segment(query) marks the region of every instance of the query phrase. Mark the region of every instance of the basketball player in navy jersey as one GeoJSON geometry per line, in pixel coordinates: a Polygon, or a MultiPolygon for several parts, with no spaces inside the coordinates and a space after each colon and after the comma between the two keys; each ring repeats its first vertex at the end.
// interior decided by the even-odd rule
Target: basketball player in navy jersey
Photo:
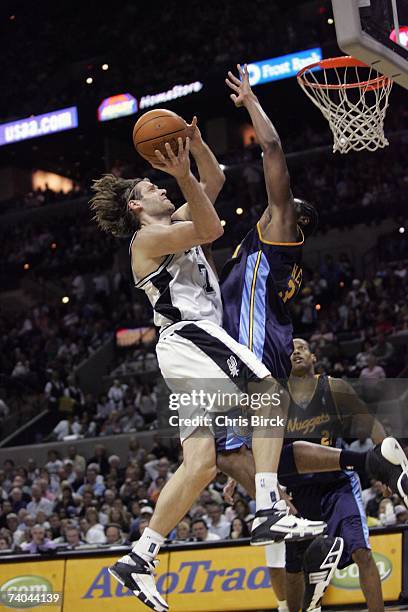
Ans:
{"type": "MultiPolygon", "coordinates": [[[[317,223],[317,214],[312,205],[294,198],[291,191],[288,170],[278,134],[251,89],[247,68],[238,65],[239,79],[229,71],[226,83],[233,91],[231,98],[237,107],[244,106],[249,113],[263,154],[263,165],[268,198],[268,205],[257,226],[250,231],[236,250],[232,258],[225,266],[221,275],[221,286],[224,310],[223,325],[230,335],[254,351],[276,378],[283,380],[289,377],[291,370],[292,337],[293,331],[288,308],[290,301],[295,297],[301,282],[301,254],[304,238],[312,235],[317,223]]],[[[293,447],[284,449],[281,463],[284,473],[335,470],[357,463],[359,468],[363,465],[361,456],[347,454],[328,448],[298,443],[293,447]]],[[[251,445],[250,437],[241,434],[234,427],[226,426],[217,430],[218,464],[221,470],[237,479],[250,493],[254,490],[252,480],[253,474],[247,449],[251,445]]],[[[394,471],[392,465],[381,456],[377,459],[383,469],[383,482],[393,480],[394,490],[402,471],[400,465],[394,471]]],[[[285,610],[284,572],[276,570],[272,574],[275,593],[282,604],[281,609],[285,610]]],[[[275,557],[272,561],[274,568],[283,568],[285,564],[285,553],[283,545],[274,545],[275,557]]]]}
{"type": "MultiPolygon", "coordinates": [[[[359,569],[360,584],[370,612],[380,612],[384,610],[380,577],[375,561],[370,551],[369,536],[364,506],[362,501],[360,481],[355,472],[346,470],[320,474],[300,475],[286,479],[281,477],[281,482],[289,488],[295,506],[302,515],[311,518],[324,517],[328,525],[327,533],[332,536],[340,536],[344,542],[344,548],[338,568],[343,568],[355,561],[359,569]]],[[[342,446],[342,438],[349,435],[350,421],[364,417],[360,399],[349,391],[347,383],[341,379],[335,379],[324,375],[316,376],[314,370],[315,359],[306,340],[295,339],[292,357],[292,373],[290,379],[291,404],[289,410],[288,428],[293,423],[299,423],[313,420],[317,425],[309,434],[314,442],[316,438],[323,443],[337,448],[342,446]]],[[[303,567],[303,557],[307,547],[286,544],[287,595],[290,612],[297,611],[302,605],[304,588],[303,567]]],[[[377,434],[370,432],[374,442],[381,442],[384,437],[377,426],[377,434]]]]}
{"type": "MultiPolygon", "coordinates": [[[[264,412],[274,418],[284,412],[289,402],[288,393],[282,389],[280,406],[273,408],[272,398],[281,388],[263,364],[249,349],[230,337],[222,327],[222,304],[218,281],[200,246],[215,240],[224,232],[213,204],[223,184],[223,175],[215,158],[195,127],[196,142],[193,135],[192,152],[197,162],[201,183],[190,172],[189,141],[178,140],[178,155],[166,144],[167,158],[158,151],[155,167],[175,177],[187,203],[176,211],[165,190],[159,188],[146,179],[124,180],[108,175],[95,182],[92,208],[100,228],[117,236],[133,234],[130,248],[131,266],[136,287],[144,290],[153,307],[155,324],[161,329],[156,349],[160,369],[174,396],[191,392],[201,379],[206,392],[237,395],[248,382],[263,381],[263,389],[272,399],[264,412]]],[[[183,447],[183,463],[162,490],[149,526],[130,552],[109,568],[110,573],[149,607],[160,612],[167,610],[169,606],[157,590],[153,576],[158,552],[166,536],[189,510],[203,488],[209,484],[216,474],[216,456],[214,440],[204,422],[206,408],[200,402],[179,405],[180,431],[183,447]],[[187,422],[197,416],[203,419],[202,427],[187,422]]],[[[279,499],[276,473],[283,439],[283,425],[278,425],[275,437],[261,437],[254,439],[252,447],[256,466],[256,491],[257,515],[251,539],[252,545],[263,545],[278,540],[311,537],[324,531],[323,521],[314,522],[290,516],[285,502],[279,499]]]]}
{"type": "MultiPolygon", "coordinates": [[[[287,487],[296,510],[303,516],[314,519],[321,518],[327,522],[327,540],[319,538],[311,544],[286,542],[286,587],[287,609],[291,612],[320,610],[321,600],[337,567],[343,568],[355,561],[359,568],[360,583],[370,612],[381,612],[383,608],[381,583],[377,567],[370,551],[367,523],[361,497],[361,489],[358,477],[352,468],[367,472],[367,476],[381,481],[394,493],[399,494],[408,507],[408,461],[395,438],[385,438],[383,428],[371,416],[353,389],[343,380],[314,374],[315,358],[305,340],[295,339],[289,388],[291,399],[287,422],[288,444],[283,450],[278,475],[281,484],[287,487]],[[348,436],[352,426],[366,432],[378,445],[364,454],[342,449],[342,438],[348,436]],[[297,461],[292,455],[300,446],[303,450],[297,461]],[[296,432],[308,432],[296,441],[296,432]],[[306,465],[320,473],[307,473],[306,465]],[[314,458],[306,452],[307,446],[314,458]],[[322,445],[319,452],[317,442],[322,445]],[[323,458],[326,465],[321,464],[323,458]]],[[[241,454],[239,461],[229,464],[241,484],[252,494],[254,474],[249,451],[241,454]]],[[[234,481],[228,483],[226,499],[230,501],[234,488],[234,481]]],[[[267,555],[268,567],[271,556],[270,549],[267,555]]],[[[244,443],[249,447],[250,439],[244,443]]]]}

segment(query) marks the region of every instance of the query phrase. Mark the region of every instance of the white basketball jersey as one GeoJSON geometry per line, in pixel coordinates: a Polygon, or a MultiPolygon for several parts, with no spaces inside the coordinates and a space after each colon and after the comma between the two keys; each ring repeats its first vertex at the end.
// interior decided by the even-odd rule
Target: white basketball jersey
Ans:
{"type": "MultiPolygon", "coordinates": [[[[159,267],[154,272],[139,280],[132,269],[133,276],[136,288],[144,290],[154,310],[154,324],[160,328],[179,321],[194,321],[205,320],[214,322],[218,325],[222,325],[222,304],[219,283],[200,246],[196,246],[187,251],[168,255],[159,267]]],[[[131,247],[136,234],[132,238],[130,246],[130,256],[132,265],[131,247]]]]}

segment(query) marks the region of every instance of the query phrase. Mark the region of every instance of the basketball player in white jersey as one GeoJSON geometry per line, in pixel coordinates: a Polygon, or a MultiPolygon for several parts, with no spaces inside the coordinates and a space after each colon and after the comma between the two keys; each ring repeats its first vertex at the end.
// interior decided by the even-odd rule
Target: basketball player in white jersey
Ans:
{"type": "MultiPolygon", "coordinates": [[[[192,127],[192,151],[198,166],[201,183],[190,173],[190,139],[178,140],[178,155],[166,144],[167,158],[157,151],[157,163],[153,166],[175,177],[187,203],[177,210],[167,197],[165,189],[160,189],[147,179],[126,180],[107,175],[94,183],[95,194],[91,205],[100,228],[117,236],[133,235],[130,251],[132,269],[136,286],[145,291],[153,307],[155,324],[160,327],[160,336],[156,349],[161,372],[173,393],[192,392],[200,383],[207,392],[239,393],[248,381],[266,381],[269,395],[281,390],[267,369],[250,350],[232,339],[222,328],[222,306],[218,282],[201,246],[211,243],[222,235],[223,229],[213,204],[224,182],[224,177],[214,156],[202,139],[194,120],[192,127]]],[[[167,610],[168,606],[157,590],[153,577],[156,556],[167,535],[187,513],[200,493],[214,478],[217,470],[214,439],[206,429],[187,425],[180,428],[183,451],[183,463],[162,490],[149,526],[131,551],[110,568],[110,573],[149,607],[160,612],[167,610]]],[[[282,443],[283,430],[282,426],[276,428],[275,437],[253,436],[253,452],[256,468],[256,499],[257,511],[251,541],[252,545],[263,545],[277,540],[310,538],[323,532],[325,523],[305,521],[288,514],[286,503],[279,499],[276,474],[282,443]]],[[[192,401],[188,406],[179,406],[179,420],[208,414],[205,405],[194,406],[192,401]]],[[[285,414],[287,393],[282,391],[280,407],[274,409],[272,404],[257,413],[271,418],[285,414]]],[[[214,405],[212,410],[225,412],[225,406],[214,405]]]]}

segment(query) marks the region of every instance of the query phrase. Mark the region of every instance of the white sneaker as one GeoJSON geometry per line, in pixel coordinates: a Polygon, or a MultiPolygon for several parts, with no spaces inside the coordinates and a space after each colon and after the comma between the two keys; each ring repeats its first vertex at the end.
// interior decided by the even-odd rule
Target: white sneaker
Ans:
{"type": "Polygon", "coordinates": [[[109,573],[119,582],[124,586],[131,590],[138,599],[147,606],[157,612],[168,612],[169,606],[159,593],[156,586],[154,578],[154,571],[158,564],[158,561],[148,562],[132,551],[127,555],[121,558],[112,566],[108,568],[109,573]]]}
{"type": "Polygon", "coordinates": [[[322,521],[312,521],[294,516],[289,514],[289,508],[284,500],[279,500],[273,504],[272,508],[257,511],[253,522],[251,536],[251,545],[256,546],[260,546],[284,540],[297,541],[311,538],[323,534],[327,524],[322,521]]]}

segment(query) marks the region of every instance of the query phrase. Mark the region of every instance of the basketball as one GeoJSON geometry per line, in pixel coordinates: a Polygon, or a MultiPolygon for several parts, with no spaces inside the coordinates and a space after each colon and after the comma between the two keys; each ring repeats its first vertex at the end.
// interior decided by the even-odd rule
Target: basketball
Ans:
{"type": "Polygon", "coordinates": [[[188,133],[188,127],[184,119],[179,116],[175,113],[166,109],[157,109],[146,112],[136,123],[133,130],[133,142],[137,152],[145,159],[150,162],[158,161],[154,151],[158,149],[162,154],[166,156],[165,143],[168,141],[173,151],[177,154],[178,150],[178,138],[182,137],[184,143],[188,133]]]}

